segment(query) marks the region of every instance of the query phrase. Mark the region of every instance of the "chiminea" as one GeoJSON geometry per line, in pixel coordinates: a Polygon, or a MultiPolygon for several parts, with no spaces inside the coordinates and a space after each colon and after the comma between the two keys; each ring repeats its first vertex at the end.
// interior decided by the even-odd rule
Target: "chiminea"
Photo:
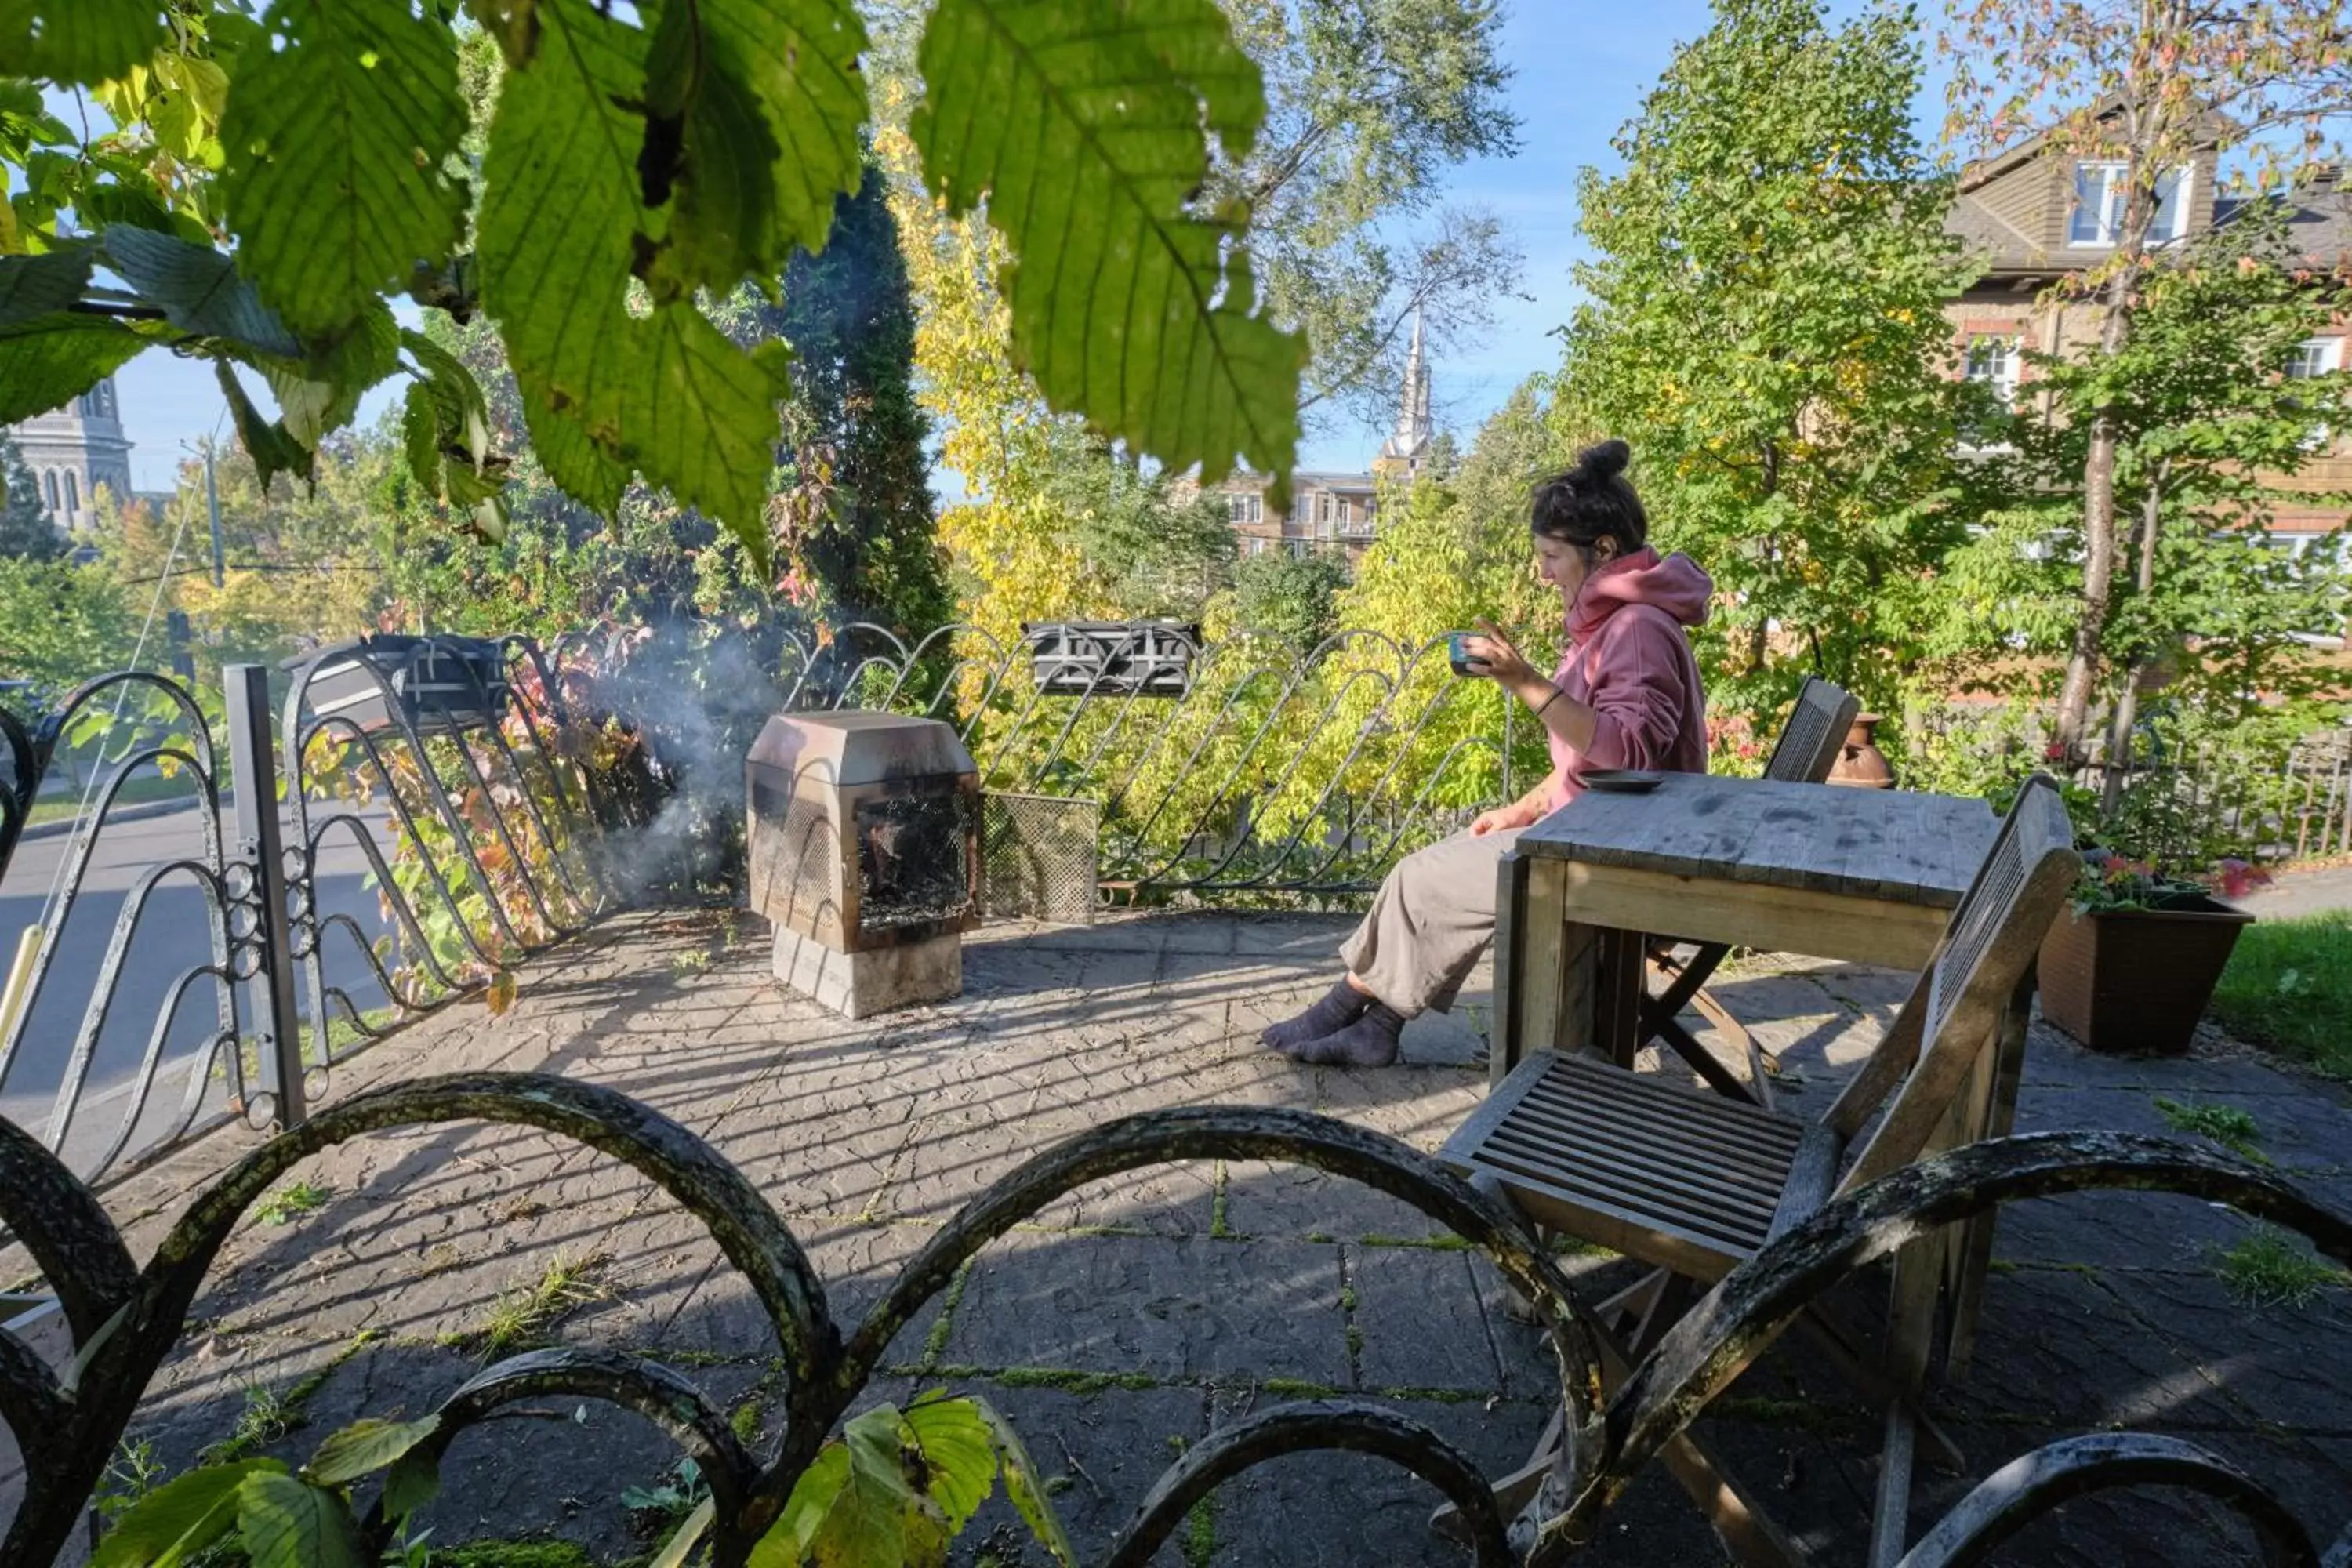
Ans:
{"type": "Polygon", "coordinates": [[[853,710],[775,716],[768,721],[746,759],[751,907],[774,924],[773,973],[787,985],[853,1018],[956,995],[961,983],[961,933],[979,921],[980,790],[973,762],[953,729],[943,722],[879,712],[853,710]]]}

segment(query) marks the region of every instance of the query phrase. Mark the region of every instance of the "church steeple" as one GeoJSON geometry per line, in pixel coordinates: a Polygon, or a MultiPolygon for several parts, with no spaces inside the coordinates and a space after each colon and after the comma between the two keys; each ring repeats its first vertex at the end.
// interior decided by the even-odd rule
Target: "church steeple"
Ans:
{"type": "Polygon", "coordinates": [[[1396,425],[1375,462],[1375,472],[1387,477],[1412,478],[1417,476],[1426,458],[1434,436],[1431,407],[1431,384],[1423,349],[1423,325],[1421,309],[1416,305],[1396,425]]]}

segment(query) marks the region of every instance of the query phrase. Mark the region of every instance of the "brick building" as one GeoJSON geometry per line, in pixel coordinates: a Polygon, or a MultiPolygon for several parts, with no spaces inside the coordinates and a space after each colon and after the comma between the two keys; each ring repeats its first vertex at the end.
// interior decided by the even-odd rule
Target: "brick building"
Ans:
{"type": "MultiPolygon", "coordinates": [[[[1965,171],[1947,226],[1985,267],[1978,281],[1945,309],[1955,332],[1955,372],[1989,384],[2006,405],[2035,397],[2026,349],[2052,355],[2092,347],[2092,307],[2046,297],[2051,286],[2098,265],[2112,251],[2123,198],[2123,164],[2081,157],[2047,136],[2034,138],[1965,171]]],[[[2210,148],[2159,184],[2155,235],[2159,242],[2188,241],[2229,219],[2239,202],[2221,190],[2217,156],[2210,148]]],[[[2273,534],[2289,542],[2307,540],[2343,527],[2347,512],[2317,500],[2324,492],[2352,490],[2352,433],[2328,436],[2326,448],[2278,489],[2313,493],[2314,504],[2275,508],[2273,534]]],[[[2294,191],[2289,226],[2300,253],[2316,266],[2332,268],[2352,251],[2352,211],[2332,176],[2294,191]]],[[[2305,342],[2291,374],[2320,374],[2344,367],[2346,329],[2340,325],[2305,342]]]]}
{"type": "Polygon", "coordinates": [[[1429,459],[1436,437],[1431,405],[1431,384],[1420,316],[1416,311],[1395,426],[1367,472],[1295,471],[1292,476],[1291,500],[1287,512],[1270,512],[1266,501],[1272,476],[1239,472],[1207,489],[1210,498],[1222,500],[1237,538],[1237,551],[1243,558],[1285,551],[1296,556],[1319,552],[1343,552],[1352,565],[1376,536],[1377,491],[1381,480],[1408,480],[1420,473],[1429,459]]]}

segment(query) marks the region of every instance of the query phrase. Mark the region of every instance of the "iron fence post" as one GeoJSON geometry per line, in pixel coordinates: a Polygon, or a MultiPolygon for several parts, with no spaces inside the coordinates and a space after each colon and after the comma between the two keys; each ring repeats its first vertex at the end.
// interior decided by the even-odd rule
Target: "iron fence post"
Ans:
{"type": "Polygon", "coordinates": [[[251,981],[255,1017],[264,1025],[259,1056],[262,1084],[273,1095],[274,1121],[281,1130],[299,1126],[305,1119],[299,1023],[296,1005],[287,879],[278,811],[274,736],[267,667],[238,663],[226,668],[225,679],[238,855],[253,868],[253,893],[259,905],[253,939],[260,955],[251,981]]]}

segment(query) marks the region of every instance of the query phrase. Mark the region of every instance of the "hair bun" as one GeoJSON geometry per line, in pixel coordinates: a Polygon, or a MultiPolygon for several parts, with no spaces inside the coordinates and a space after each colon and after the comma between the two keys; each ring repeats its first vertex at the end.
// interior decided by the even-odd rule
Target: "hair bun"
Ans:
{"type": "Polygon", "coordinates": [[[1576,468],[1584,475],[1596,480],[1604,480],[1624,471],[1631,459],[1631,448],[1624,440],[1611,438],[1592,445],[1580,453],[1576,461],[1576,468]]]}

